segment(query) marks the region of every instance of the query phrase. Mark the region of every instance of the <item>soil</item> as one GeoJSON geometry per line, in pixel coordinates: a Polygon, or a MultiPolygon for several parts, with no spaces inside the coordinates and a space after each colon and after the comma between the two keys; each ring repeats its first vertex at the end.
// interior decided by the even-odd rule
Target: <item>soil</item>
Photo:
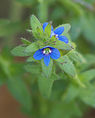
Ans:
{"type": "Polygon", "coordinates": [[[20,106],[18,102],[13,98],[7,89],[7,87],[6,86],[2,86],[1,88],[0,86],[0,118],[30,118],[24,115],[22,115],[24,114],[20,112],[20,106]]]}

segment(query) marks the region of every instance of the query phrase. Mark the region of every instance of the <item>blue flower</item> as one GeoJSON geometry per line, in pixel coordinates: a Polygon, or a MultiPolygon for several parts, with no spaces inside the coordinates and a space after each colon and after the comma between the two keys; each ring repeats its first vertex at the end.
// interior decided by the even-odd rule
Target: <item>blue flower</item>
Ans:
{"type": "MultiPolygon", "coordinates": [[[[68,38],[67,37],[62,35],[62,34],[64,31],[64,27],[63,26],[59,27],[58,28],[54,30],[52,25],[51,27],[51,36],[50,37],[54,36],[59,40],[65,42],[67,45],[68,41],[68,38]]],[[[46,21],[43,25],[43,31],[45,31],[45,29],[48,24],[46,21]]]]}
{"type": "Polygon", "coordinates": [[[58,49],[51,47],[47,46],[43,48],[36,51],[33,56],[35,60],[41,60],[43,57],[45,65],[48,66],[50,62],[50,58],[54,59],[58,59],[60,57],[60,53],[58,49]]]}

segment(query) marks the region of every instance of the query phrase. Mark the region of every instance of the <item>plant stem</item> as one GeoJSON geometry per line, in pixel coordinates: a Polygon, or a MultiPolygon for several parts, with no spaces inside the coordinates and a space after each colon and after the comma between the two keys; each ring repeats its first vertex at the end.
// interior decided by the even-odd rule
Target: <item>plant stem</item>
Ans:
{"type": "Polygon", "coordinates": [[[39,0],[38,11],[38,16],[40,21],[43,22],[47,21],[48,17],[48,1],[46,0],[39,0]]]}

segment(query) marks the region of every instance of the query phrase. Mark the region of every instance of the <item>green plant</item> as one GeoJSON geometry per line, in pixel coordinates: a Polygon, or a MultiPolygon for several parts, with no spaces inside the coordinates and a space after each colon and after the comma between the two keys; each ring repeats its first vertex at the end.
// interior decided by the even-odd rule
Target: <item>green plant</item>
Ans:
{"type": "Polygon", "coordinates": [[[94,97],[95,85],[95,42],[94,38],[95,32],[94,34],[95,29],[94,24],[95,26],[94,19],[95,21],[94,11],[95,13],[94,6],[94,1],[85,1],[83,2],[75,0],[47,0],[49,1],[41,0],[37,1],[25,0],[19,0],[21,1],[16,0],[16,5],[20,5],[18,10],[22,11],[21,8],[26,7],[33,10],[32,13],[34,13],[39,17],[37,18],[33,15],[22,22],[20,17],[15,17],[18,19],[13,19],[13,16],[11,16],[11,20],[0,20],[0,31],[0,36],[7,38],[9,42],[13,41],[14,36],[17,32],[22,31],[26,29],[31,36],[29,40],[25,38],[21,38],[21,45],[17,45],[17,47],[13,48],[10,55],[10,42],[8,48],[3,48],[0,57],[0,74],[0,85],[6,84],[14,97],[19,101],[22,106],[21,110],[27,114],[35,118],[41,117],[48,118],[75,118],[82,117],[85,112],[91,108],[95,108],[95,101],[94,97]],[[45,64],[44,57],[36,61],[33,55],[34,55],[36,51],[40,49],[49,54],[52,50],[53,47],[59,50],[60,54],[57,59],[51,58],[49,64],[45,64]],[[62,35],[66,37],[66,42],[61,42],[55,34],[51,36],[52,28],[52,23],[54,26],[59,25],[58,27],[64,27],[64,31],[62,35]],[[43,31],[43,22],[47,22],[48,18],[48,23],[43,31]],[[29,19],[30,17],[30,23],[31,29],[29,29],[29,19]],[[19,61],[19,59],[23,59],[27,61],[19,61]],[[16,60],[12,55],[17,56],[16,60]],[[49,22],[50,19],[54,23],[49,22]],[[9,30],[5,30],[7,26],[9,30]],[[50,13],[48,17],[48,12],[52,12],[50,13]],[[36,8],[37,12],[33,9],[36,8]],[[62,22],[64,18],[64,23],[62,22]],[[69,22],[70,24],[66,23],[69,22]]]}

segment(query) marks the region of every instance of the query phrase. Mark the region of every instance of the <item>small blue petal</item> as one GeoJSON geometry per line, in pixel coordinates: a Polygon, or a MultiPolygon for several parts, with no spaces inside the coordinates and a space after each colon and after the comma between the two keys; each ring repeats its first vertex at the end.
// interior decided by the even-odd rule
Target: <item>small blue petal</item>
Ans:
{"type": "Polygon", "coordinates": [[[36,51],[33,56],[35,60],[41,60],[44,56],[42,52],[42,49],[40,49],[36,51]]]}
{"type": "Polygon", "coordinates": [[[43,31],[45,31],[45,29],[48,24],[48,22],[45,22],[43,25],[43,31]]]}
{"type": "Polygon", "coordinates": [[[48,66],[50,62],[50,55],[45,55],[44,58],[44,62],[46,66],[48,66]]]}
{"type": "MultiPolygon", "coordinates": [[[[46,27],[48,24],[48,22],[45,22],[43,25],[43,30],[44,32],[46,27]]],[[[51,31],[53,31],[54,30],[52,24],[51,27],[51,31]]]]}
{"type": "Polygon", "coordinates": [[[58,40],[62,41],[67,44],[69,42],[67,37],[65,36],[59,36],[59,39],[58,40]]]}
{"type": "Polygon", "coordinates": [[[64,31],[64,27],[58,27],[58,28],[54,30],[54,33],[58,35],[61,35],[64,31]]]}
{"type": "Polygon", "coordinates": [[[52,59],[58,59],[60,57],[60,53],[58,49],[54,48],[50,48],[52,49],[52,51],[50,55],[52,59]]]}
{"type": "Polygon", "coordinates": [[[51,33],[50,38],[55,35],[54,31],[51,31],[51,33]]]}
{"type": "Polygon", "coordinates": [[[54,30],[52,24],[51,27],[51,31],[53,31],[54,30]]]}

